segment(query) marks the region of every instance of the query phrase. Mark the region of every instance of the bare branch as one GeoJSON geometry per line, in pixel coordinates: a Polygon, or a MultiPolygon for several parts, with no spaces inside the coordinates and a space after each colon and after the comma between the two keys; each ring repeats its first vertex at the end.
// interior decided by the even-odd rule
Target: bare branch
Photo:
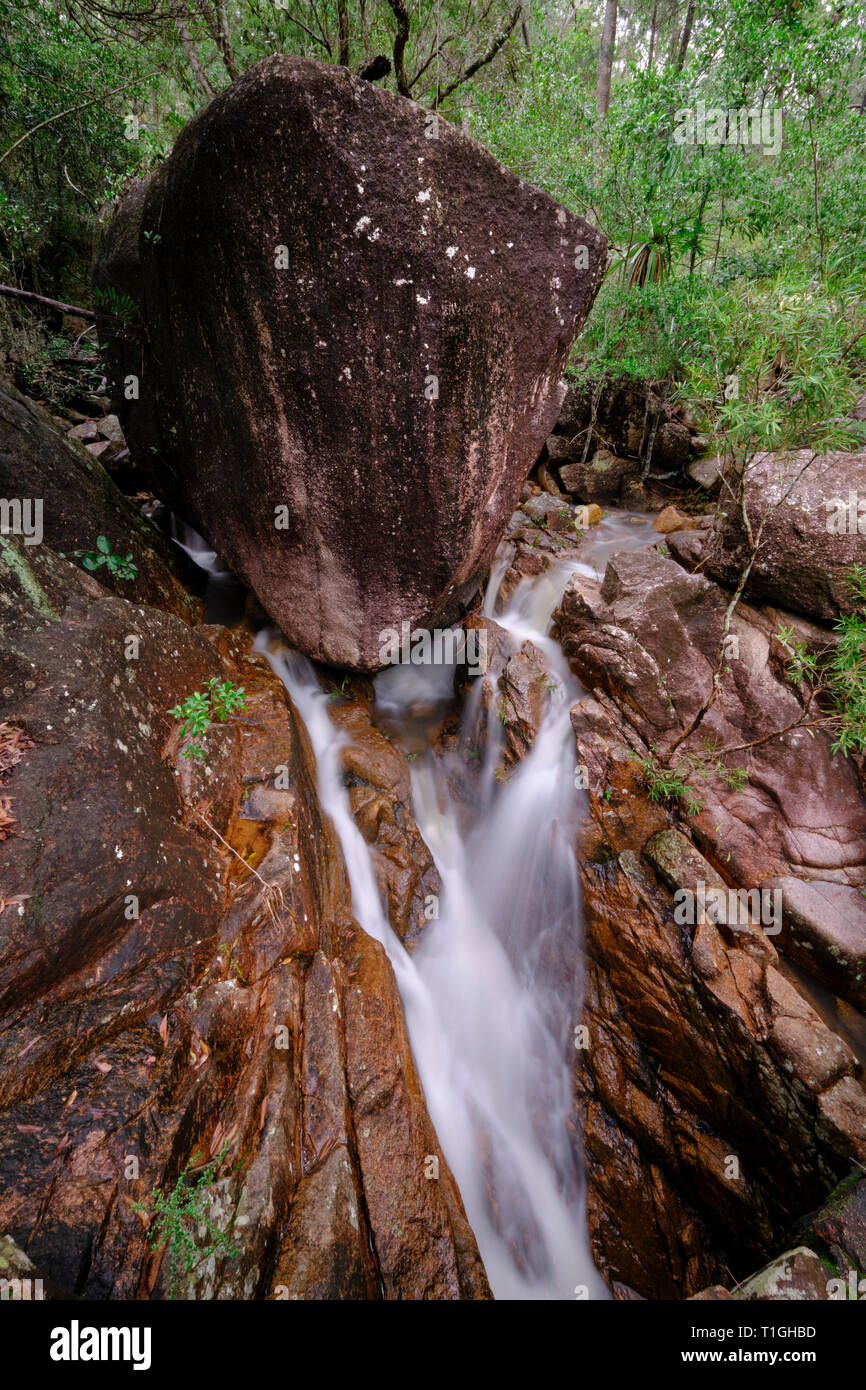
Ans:
{"type": "Polygon", "coordinates": [[[394,42],[393,55],[393,65],[399,94],[407,98],[411,96],[404,65],[404,56],[409,34],[410,23],[405,0],[387,0],[397,20],[398,26],[394,42]]]}
{"type": "Polygon", "coordinates": [[[0,285],[0,294],[21,299],[28,302],[33,302],[55,310],[64,313],[77,315],[94,321],[96,316],[93,310],[59,301],[28,291],[23,290],[16,287],[0,285]]]}
{"type": "Polygon", "coordinates": [[[508,39],[517,24],[522,12],[522,4],[518,4],[513,13],[506,27],[483,56],[469,65],[461,76],[457,78],[444,89],[437,89],[435,102],[437,106],[448,96],[477,72],[492,61],[508,39]]]}

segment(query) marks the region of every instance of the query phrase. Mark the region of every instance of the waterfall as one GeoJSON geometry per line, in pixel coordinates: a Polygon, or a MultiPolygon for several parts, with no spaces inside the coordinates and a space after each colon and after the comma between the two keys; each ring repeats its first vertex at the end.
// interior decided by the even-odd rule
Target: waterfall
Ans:
{"type": "MultiPolygon", "coordinates": [[[[393,931],[380,901],[369,848],[354,822],[341,774],[340,751],[347,738],[328,718],[327,700],[310,662],[263,630],[255,643],[283,680],[307,728],[316,754],[320,797],[340,836],[352,888],[353,911],[366,931],[383,944],[392,963],[403,1003],[413,1054],[444,1154],[454,1173],[497,1299],[565,1299],[608,1296],[589,1249],[572,1092],[574,1031],[580,1017],[582,976],[581,905],[575,846],[583,793],[575,790],[575,750],[568,709],[583,693],[547,629],[574,565],[558,564],[534,579],[523,580],[496,619],[516,647],[529,638],[543,654],[554,684],[534,746],[506,781],[496,777],[502,735],[493,719],[474,779],[474,802],[455,804],[449,779],[467,772],[458,752],[437,756],[425,735],[453,695],[453,670],[439,666],[393,665],[375,679],[375,713],[410,757],[415,818],[443,880],[438,917],[430,922],[411,956],[393,931]]],[[[592,575],[616,550],[641,548],[656,537],[646,520],[618,514],[595,527],[583,542],[579,571],[592,575]]],[[[504,542],[493,567],[484,609],[492,617],[511,548],[504,542]]],[[[480,712],[480,679],[464,703],[464,733],[471,741],[480,712]]]]}

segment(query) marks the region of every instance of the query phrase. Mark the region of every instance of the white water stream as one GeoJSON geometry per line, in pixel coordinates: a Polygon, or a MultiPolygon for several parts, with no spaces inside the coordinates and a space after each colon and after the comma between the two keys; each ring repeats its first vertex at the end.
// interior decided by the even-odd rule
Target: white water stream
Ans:
{"type": "MultiPolygon", "coordinates": [[[[558,687],[550,692],[536,744],[506,781],[497,778],[502,735],[495,719],[490,720],[469,804],[452,794],[457,780],[467,785],[464,758],[456,751],[435,755],[428,737],[453,698],[452,667],[395,665],[376,677],[375,712],[410,756],[415,821],[436,861],[442,881],[438,919],[430,921],[411,957],[388,922],[376,885],[370,850],[354,822],[342,778],[340,750],[347,737],[329,719],[327,698],[309,661],[263,630],[256,642],[286,685],[307,728],[316,754],[320,797],[340,836],[350,879],[354,913],[365,930],[383,944],[394,966],[414,1056],[434,1125],[458,1185],[495,1295],[499,1299],[565,1299],[608,1296],[589,1252],[571,1078],[575,1027],[580,1017],[582,974],[581,907],[575,848],[581,796],[574,786],[575,750],[568,709],[583,692],[547,631],[573,567],[562,563],[533,580],[523,580],[497,620],[518,648],[528,637],[541,652],[558,687]]],[[[583,541],[580,572],[601,574],[611,554],[659,540],[647,521],[620,513],[602,521],[583,541]]],[[[511,548],[504,542],[485,595],[485,612],[491,617],[511,548]]],[[[480,711],[480,679],[464,703],[462,735],[472,743],[480,711]]]]}

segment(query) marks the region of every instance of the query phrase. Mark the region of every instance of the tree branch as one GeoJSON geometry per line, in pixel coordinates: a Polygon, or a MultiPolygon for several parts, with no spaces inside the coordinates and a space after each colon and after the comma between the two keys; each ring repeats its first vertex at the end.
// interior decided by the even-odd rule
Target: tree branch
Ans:
{"type": "Polygon", "coordinates": [[[457,78],[444,89],[437,89],[435,104],[437,105],[482,68],[490,63],[500,50],[510,36],[522,13],[522,4],[518,4],[513,13],[505,29],[495,40],[486,54],[469,65],[461,76],[457,78]]]}
{"type": "Polygon", "coordinates": [[[76,113],[131,88],[141,82],[149,80],[164,70],[159,68],[143,77],[137,78],[116,88],[50,116],[27,131],[6,150],[0,158],[1,165],[9,155],[28,138],[44,127],[68,115],[76,113]]]}
{"type": "Polygon", "coordinates": [[[410,98],[411,94],[404,66],[404,54],[409,35],[409,18],[405,0],[387,0],[397,20],[398,26],[393,49],[393,63],[398,92],[402,96],[410,98]]]}
{"type": "Polygon", "coordinates": [[[9,286],[0,285],[0,294],[36,303],[63,313],[77,315],[95,321],[96,315],[93,310],[59,301],[32,292],[9,286]]]}

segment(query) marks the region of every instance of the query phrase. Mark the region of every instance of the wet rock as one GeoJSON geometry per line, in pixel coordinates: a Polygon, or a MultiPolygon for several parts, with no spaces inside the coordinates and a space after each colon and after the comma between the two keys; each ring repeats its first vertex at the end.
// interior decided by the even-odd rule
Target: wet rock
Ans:
{"type": "MultiPolygon", "coordinates": [[[[747,595],[827,622],[853,610],[854,603],[846,583],[846,571],[854,564],[866,561],[866,508],[858,509],[858,498],[866,497],[866,451],[820,456],[810,463],[811,455],[804,450],[783,461],[771,455],[761,456],[749,470],[746,495],[748,510],[753,530],[764,524],[762,542],[748,582],[747,595]]],[[[731,502],[720,509],[712,544],[702,568],[707,575],[730,587],[735,587],[749,554],[739,509],[731,502]]]]}
{"type": "Polygon", "coordinates": [[[411,1058],[394,978],[383,951],[355,923],[338,840],[319,803],[309,743],[282,688],[263,659],[250,653],[251,635],[207,626],[195,632],[173,615],[120,599],[41,545],[29,551],[13,536],[14,558],[1,572],[3,670],[15,684],[0,706],[0,720],[26,727],[33,741],[6,781],[16,814],[15,832],[4,842],[4,899],[0,925],[0,1225],[44,1274],[83,1298],[485,1298],[490,1291],[462,1205],[431,1125],[411,1058]],[[201,1258],[172,1281],[165,1249],[148,1249],[154,1189],[168,1196],[186,1169],[209,1177],[199,1199],[230,1250],[191,1230],[201,1258]],[[168,707],[214,674],[245,688],[246,708],[205,734],[205,762],[185,760],[168,707]],[[147,660],[126,655],[128,634],[137,634],[147,660]],[[432,1157],[439,1180],[424,1177],[432,1157]]]}
{"type": "MultiPolygon", "coordinates": [[[[71,557],[75,551],[96,551],[98,535],[106,535],[113,552],[124,557],[131,551],[138,573],[133,581],[113,577],[105,564],[95,573],[102,586],[125,598],[166,609],[191,623],[201,616],[201,603],[186,589],[194,570],[183,555],[118,490],[100,464],[55,427],[44,410],[9,385],[0,383],[0,496],[42,500],[42,541],[53,549],[71,557]]],[[[38,547],[26,546],[25,557],[38,547]]]]}
{"type": "MultiPolygon", "coordinates": [[[[687,753],[699,760],[690,784],[703,809],[693,815],[681,798],[677,812],[690,827],[701,851],[735,884],[757,889],[769,880],[789,876],[812,881],[812,891],[826,891],[818,885],[837,883],[855,889],[866,884],[866,807],[852,760],[832,755],[829,738],[799,730],[773,737],[803,716],[802,697],[785,677],[785,654],[774,642],[771,623],[759,612],[741,604],[734,616],[722,691],[694,736],[681,745],[680,772],[689,781],[687,753]],[[703,742],[718,749],[753,745],[720,769],[703,742]]],[[[608,564],[602,587],[576,576],[567,588],[558,615],[564,650],[588,690],[600,689],[612,698],[619,715],[646,745],[655,745],[661,757],[690,726],[710,693],[727,597],[701,574],[689,575],[671,560],[649,551],[618,556],[608,564]]],[[[784,954],[794,937],[784,923],[773,939],[784,954]]],[[[824,968],[814,950],[808,958],[820,976],[824,968]]],[[[832,989],[838,976],[825,975],[832,989]]]]}
{"type": "Polygon", "coordinates": [[[341,755],[351,809],[364,838],[374,848],[374,864],[378,885],[391,925],[409,951],[413,949],[428,922],[438,915],[438,896],[441,891],[441,881],[431,855],[417,827],[413,816],[409,767],[405,753],[372,723],[368,707],[363,701],[334,702],[329,712],[334,725],[350,737],[341,755]]]}
{"type": "MultiPolygon", "coordinates": [[[[610,561],[602,585],[575,576],[557,613],[565,652],[592,695],[572,710],[578,760],[588,789],[590,814],[580,846],[587,946],[590,959],[584,1017],[589,1036],[576,1061],[575,1079],[588,1163],[588,1217],[594,1252],[602,1271],[648,1297],[686,1296],[750,1270],[782,1246],[793,1220],[842,1176],[866,1145],[866,1098],[856,1053],[813,1004],[777,956],[791,951],[791,928],[768,935],[755,894],[719,923],[697,908],[698,887],[756,890],[772,876],[763,870],[770,862],[810,859],[810,869],[795,872],[825,884],[859,885],[866,860],[862,801],[851,762],[833,758],[824,738],[756,742],[747,761],[748,783],[730,786],[712,765],[693,781],[705,809],[693,812],[677,797],[649,801],[650,744],[663,751],[689,725],[709,689],[726,599],[715,586],[649,550],[610,561]],[[676,911],[684,888],[694,895],[692,917],[676,911]],[[834,850],[820,829],[837,826],[834,850]]],[[[700,733],[723,748],[752,742],[795,719],[799,707],[773,646],[774,619],[743,606],[734,621],[739,645],[721,695],[700,733]]],[[[813,962],[816,975],[830,983],[829,973],[813,962]]]]}
{"type": "Polygon", "coordinates": [[[866,1292],[866,1284],[861,1284],[861,1280],[866,1278],[866,1183],[859,1170],[839,1185],[822,1208],[799,1223],[796,1230],[798,1236],[831,1263],[850,1290],[852,1273],[858,1299],[866,1292]]]}
{"type": "Polygon", "coordinates": [[[498,681],[499,697],[497,714],[505,736],[505,765],[517,763],[534,745],[551,691],[558,683],[552,679],[541,652],[532,642],[527,640],[508,657],[498,681]]]}
{"type": "Polygon", "coordinates": [[[613,502],[620,498],[627,482],[640,477],[640,467],[636,460],[618,457],[606,449],[599,449],[587,462],[572,462],[560,466],[560,478],[564,489],[580,502],[604,504],[613,502]]]}
{"type": "Polygon", "coordinates": [[[441,117],[433,140],[426,112],[333,65],[276,55],[256,64],[185,127],[168,162],[120,203],[95,272],[96,286],[124,291],[134,307],[128,325],[99,321],[111,344],[111,380],[129,446],[157,494],[192,521],[256,595],[295,646],[332,664],[365,671],[380,667],[381,631],[400,625],[435,626],[456,616],[478,586],[561,404],[560,372],[603,274],[603,237],[511,173],[441,117]],[[124,401],[121,384],[130,372],[141,377],[140,401],[124,401]],[[220,254],[201,254],[219,228],[220,254]],[[586,269],[574,269],[579,247],[586,248],[586,269]],[[179,359],[186,365],[181,375],[163,366],[179,359]]]}
{"type": "Polygon", "coordinates": [[[831,1276],[827,1268],[813,1251],[802,1246],[783,1254],[735,1290],[732,1297],[738,1301],[811,1301],[828,1299],[828,1281],[831,1276]]]}

